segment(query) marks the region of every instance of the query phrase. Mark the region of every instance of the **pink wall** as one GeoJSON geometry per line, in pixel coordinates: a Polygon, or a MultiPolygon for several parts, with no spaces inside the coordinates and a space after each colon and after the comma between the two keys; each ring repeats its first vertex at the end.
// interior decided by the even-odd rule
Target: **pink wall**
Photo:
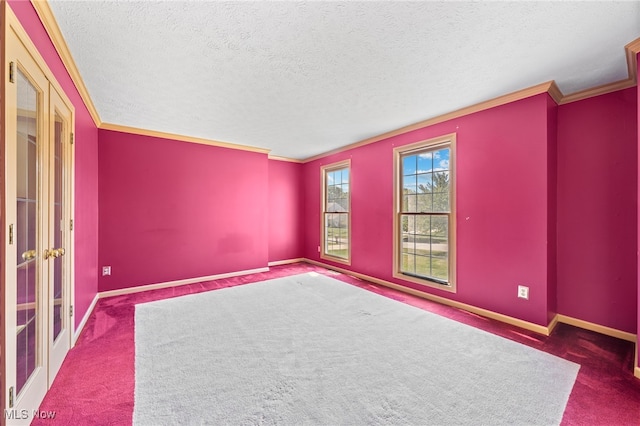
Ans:
{"type": "Polygon", "coordinates": [[[268,155],[105,130],[99,130],[99,260],[101,266],[112,266],[112,275],[99,278],[99,290],[103,291],[266,267],[268,262],[268,155]]]}
{"type": "Polygon", "coordinates": [[[27,1],[9,0],[9,4],[52,71],[56,79],[74,105],[76,117],[75,140],[75,203],[74,226],[75,250],[75,322],[77,327],[90,305],[97,291],[98,229],[98,130],[48,36],[31,3],[27,1]]]}
{"type": "Polygon", "coordinates": [[[550,140],[548,126],[553,117],[547,93],[421,129],[304,164],[305,221],[305,257],[319,261],[318,247],[320,239],[320,166],[350,158],[352,182],[352,264],[348,269],[542,325],[548,324],[549,312],[548,280],[554,275],[547,239],[554,231],[549,229],[549,210],[554,202],[550,198],[549,165],[553,163],[554,140],[550,140]],[[393,147],[452,133],[457,132],[457,294],[451,293],[398,280],[392,277],[393,147]],[[528,301],[516,297],[518,283],[530,286],[530,297],[528,301]]]}
{"type": "Polygon", "coordinates": [[[76,108],[75,309],[77,326],[98,290],[98,265],[112,265],[113,276],[100,278],[100,290],[263,267],[268,262],[303,256],[319,261],[319,166],[351,157],[352,161],[353,270],[544,325],[556,310],[560,313],[633,333],[640,332],[637,255],[639,218],[637,211],[638,186],[628,185],[639,180],[637,168],[640,89],[634,88],[557,107],[545,94],[443,123],[301,165],[266,160],[265,155],[98,130],[29,1],[8,1],[76,108]],[[392,147],[452,132],[458,133],[458,292],[454,295],[391,278],[392,147]],[[517,283],[529,284],[532,296],[528,302],[514,298],[517,283]],[[100,257],[98,264],[98,168],[100,173],[100,257]],[[279,216],[287,218],[291,226],[282,231],[275,225],[279,216]],[[594,202],[596,194],[607,194],[607,204],[594,202]],[[554,151],[557,119],[557,159],[554,151]],[[557,232],[557,257],[553,241],[557,232]],[[233,182],[234,188],[218,182],[233,182]]]}
{"type": "Polygon", "coordinates": [[[269,160],[269,180],[269,262],[292,259],[303,257],[303,243],[302,239],[304,227],[303,202],[302,164],[273,160],[269,160]]]}
{"type": "Polygon", "coordinates": [[[637,321],[637,101],[636,87],[563,105],[558,110],[558,313],[632,333],[636,333],[637,321]]]}

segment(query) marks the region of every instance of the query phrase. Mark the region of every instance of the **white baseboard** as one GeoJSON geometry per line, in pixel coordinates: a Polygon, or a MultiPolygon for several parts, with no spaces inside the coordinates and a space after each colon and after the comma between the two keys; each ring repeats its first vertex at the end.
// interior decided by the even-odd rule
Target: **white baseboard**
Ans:
{"type": "Polygon", "coordinates": [[[278,261],[268,262],[268,267],[275,266],[289,264],[304,262],[305,258],[295,258],[293,259],[282,260],[278,261]]]}
{"type": "Polygon", "coordinates": [[[239,276],[270,271],[268,267],[254,269],[234,272],[186,279],[158,283],[107,291],[99,293],[99,298],[103,298],[116,296],[135,293],[146,291],[178,286],[214,280],[239,276]]]}
{"type": "Polygon", "coordinates": [[[544,326],[488,310],[428,293],[380,279],[331,265],[305,258],[305,262],[331,269],[377,284],[420,297],[429,300],[445,305],[454,307],[482,316],[496,320],[541,334],[548,336],[555,325],[555,317],[548,326],[544,326]]]}
{"type": "Polygon", "coordinates": [[[636,378],[640,379],[640,355],[639,350],[640,342],[636,342],[635,358],[635,362],[634,375],[636,378]]]}
{"type": "Polygon", "coordinates": [[[86,324],[96,305],[100,297],[99,294],[96,294],[93,299],[89,307],[85,313],[81,321],[78,326],[74,331],[72,342],[72,348],[75,344],[86,324]]]}
{"type": "Polygon", "coordinates": [[[549,334],[551,334],[557,325],[559,321],[559,317],[557,313],[552,319],[549,324],[548,327],[549,334]]]}
{"type": "Polygon", "coordinates": [[[599,333],[631,342],[636,343],[637,339],[636,334],[631,333],[605,326],[582,320],[564,315],[557,314],[558,322],[563,323],[599,333]]]}
{"type": "MultiPolygon", "coordinates": [[[[156,289],[171,287],[219,279],[270,271],[268,267],[229,273],[173,281],[147,285],[143,286],[100,292],[96,294],[78,326],[74,331],[72,342],[72,347],[75,346],[78,339],[95,307],[99,299],[114,296],[134,293],[156,289]]],[[[291,263],[295,263],[303,260],[292,259],[284,262],[291,263]]]]}
{"type": "MultiPolygon", "coordinates": [[[[624,340],[636,343],[638,339],[636,334],[623,331],[582,320],[559,314],[554,316],[548,326],[543,326],[470,305],[455,301],[428,293],[399,285],[383,280],[313,260],[306,258],[303,261],[337,271],[378,284],[443,304],[461,309],[483,316],[494,319],[548,336],[553,330],[558,323],[564,323],[624,340]]],[[[635,365],[635,375],[640,378],[640,366],[635,365]]],[[[636,355],[636,364],[640,362],[636,355]]]]}

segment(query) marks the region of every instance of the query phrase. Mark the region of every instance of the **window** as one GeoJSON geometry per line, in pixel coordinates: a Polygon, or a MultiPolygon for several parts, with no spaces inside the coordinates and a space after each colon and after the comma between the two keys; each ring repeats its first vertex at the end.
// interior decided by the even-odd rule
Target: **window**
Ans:
{"type": "Polygon", "coordinates": [[[350,160],[321,167],[322,179],[322,243],[321,258],[350,264],[350,160]]]}
{"type": "Polygon", "coordinates": [[[455,292],[455,175],[454,171],[455,149],[455,134],[447,136],[396,148],[394,152],[395,163],[395,178],[394,193],[395,203],[394,234],[395,247],[394,254],[394,277],[455,292]]]}

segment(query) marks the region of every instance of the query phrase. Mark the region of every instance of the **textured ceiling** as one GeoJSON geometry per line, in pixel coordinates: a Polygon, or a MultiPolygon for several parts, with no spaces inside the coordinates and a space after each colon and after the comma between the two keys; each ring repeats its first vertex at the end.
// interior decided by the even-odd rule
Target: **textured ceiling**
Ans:
{"type": "Polygon", "coordinates": [[[624,46],[640,35],[640,2],[251,2],[53,1],[49,3],[102,121],[110,123],[272,149],[271,154],[301,159],[549,80],[555,80],[564,94],[628,78],[624,46]]]}

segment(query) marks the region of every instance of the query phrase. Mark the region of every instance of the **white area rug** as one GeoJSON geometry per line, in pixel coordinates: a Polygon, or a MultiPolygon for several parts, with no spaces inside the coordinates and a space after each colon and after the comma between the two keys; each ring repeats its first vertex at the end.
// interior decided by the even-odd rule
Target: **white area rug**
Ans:
{"type": "Polygon", "coordinates": [[[579,368],[577,364],[321,275],[310,273],[137,305],[135,314],[136,370],[134,425],[208,424],[215,425],[500,425],[542,425],[559,424],[579,368]]]}

